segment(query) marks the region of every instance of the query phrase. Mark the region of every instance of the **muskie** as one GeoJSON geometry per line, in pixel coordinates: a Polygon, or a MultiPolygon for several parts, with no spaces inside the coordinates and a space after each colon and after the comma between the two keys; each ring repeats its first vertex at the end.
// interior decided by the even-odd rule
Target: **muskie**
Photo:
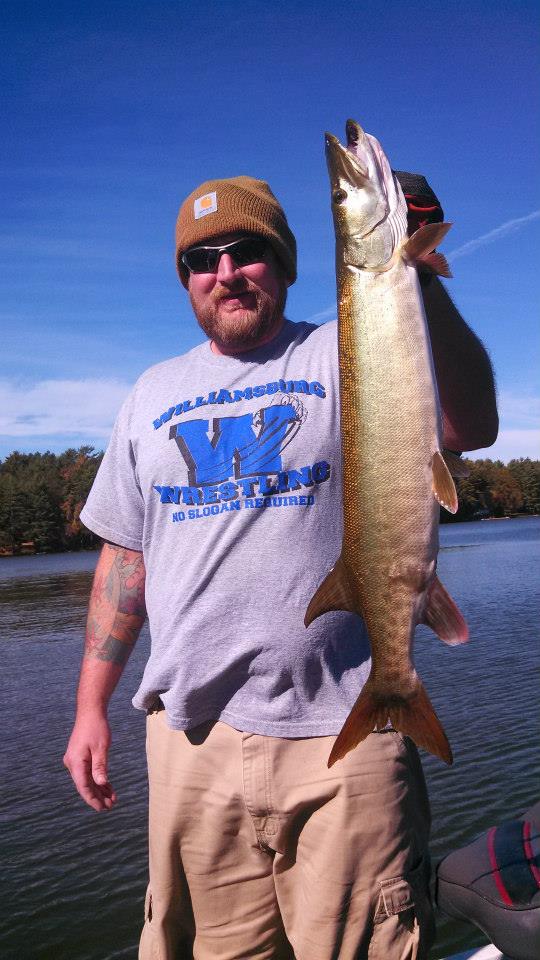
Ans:
{"type": "Polygon", "coordinates": [[[426,623],[448,644],[465,642],[469,632],[460,612],[436,576],[439,504],[455,513],[458,499],[450,470],[459,476],[459,459],[441,451],[442,425],[428,331],[415,265],[421,261],[432,272],[450,276],[444,256],[433,252],[451,224],[428,224],[407,239],[406,201],[379,143],[352,121],[347,121],[347,149],[332,134],[326,134],[326,151],[331,187],[336,247],[343,484],[344,535],[340,557],[313,597],[305,615],[306,626],[326,611],[345,610],[361,614],[366,624],[372,652],[371,673],[337,739],[327,765],[331,766],[375,729],[392,726],[447,763],[452,763],[451,747],[411,659],[415,625],[426,623]]]}

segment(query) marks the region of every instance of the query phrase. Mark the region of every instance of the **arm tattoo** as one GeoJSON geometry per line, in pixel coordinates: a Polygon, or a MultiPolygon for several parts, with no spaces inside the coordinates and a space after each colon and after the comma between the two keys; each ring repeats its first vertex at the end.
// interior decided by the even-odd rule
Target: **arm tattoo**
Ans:
{"type": "Polygon", "coordinates": [[[145,569],[142,554],[119,547],[106,544],[96,572],[90,600],[86,634],[85,655],[113,663],[121,667],[125,665],[146,617],[144,594],[145,588],[145,569]]]}

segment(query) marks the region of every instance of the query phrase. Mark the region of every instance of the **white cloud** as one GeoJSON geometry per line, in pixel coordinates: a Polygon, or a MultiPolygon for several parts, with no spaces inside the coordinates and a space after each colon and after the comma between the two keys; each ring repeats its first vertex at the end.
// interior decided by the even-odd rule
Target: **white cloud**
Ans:
{"type": "Polygon", "coordinates": [[[81,380],[46,380],[30,385],[11,382],[7,380],[0,381],[0,435],[14,438],[68,436],[87,438],[108,438],[117,413],[130,388],[130,384],[117,380],[101,380],[96,378],[81,380]]]}
{"type": "MultiPolygon", "coordinates": [[[[75,444],[103,439],[105,445],[109,437],[116,416],[131,386],[126,381],[93,378],[82,380],[45,380],[31,385],[5,380],[0,381],[0,434],[7,438],[19,439],[22,443],[27,436],[33,441],[40,437],[46,442],[55,438],[70,440],[75,444]]],[[[498,399],[501,427],[498,439],[493,446],[466,455],[474,459],[485,458],[507,461],[521,457],[540,459],[540,397],[531,391],[522,393],[503,391],[498,399]]]]}
{"type": "Polygon", "coordinates": [[[451,261],[474,252],[478,248],[496,241],[520,229],[527,224],[540,218],[540,210],[535,210],[528,215],[510,220],[496,228],[466,243],[447,254],[447,259],[451,261]]]}

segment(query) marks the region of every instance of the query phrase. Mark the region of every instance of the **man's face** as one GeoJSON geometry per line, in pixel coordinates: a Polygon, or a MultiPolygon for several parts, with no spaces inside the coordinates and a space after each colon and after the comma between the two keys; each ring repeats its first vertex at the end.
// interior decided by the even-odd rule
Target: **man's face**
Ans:
{"type": "MultiPolygon", "coordinates": [[[[286,300],[287,282],[284,272],[269,244],[264,260],[238,268],[228,253],[221,254],[216,273],[190,273],[188,287],[191,304],[199,324],[210,340],[214,352],[229,354],[241,353],[268,342],[278,333],[283,321],[283,312],[286,300]]],[[[245,234],[234,233],[221,235],[208,241],[206,245],[220,246],[239,238],[245,234]]]]}

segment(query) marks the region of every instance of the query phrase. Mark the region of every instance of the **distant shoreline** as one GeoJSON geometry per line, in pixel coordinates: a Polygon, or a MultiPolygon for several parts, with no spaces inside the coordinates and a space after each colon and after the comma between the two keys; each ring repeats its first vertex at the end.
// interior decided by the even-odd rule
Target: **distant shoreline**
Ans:
{"type": "Polygon", "coordinates": [[[76,550],[60,550],[40,551],[34,550],[11,552],[12,553],[0,552],[0,560],[4,559],[23,558],[27,559],[31,557],[55,556],[66,555],[75,555],[99,552],[100,546],[84,548],[76,550]]]}
{"type": "MultiPolygon", "coordinates": [[[[86,528],[79,518],[96,476],[103,456],[91,447],[66,450],[61,454],[11,454],[0,466],[0,556],[26,556],[38,554],[60,554],[100,548],[100,538],[86,528]]],[[[506,465],[489,459],[474,461],[463,458],[464,475],[456,483],[459,502],[457,514],[453,516],[441,510],[441,524],[469,522],[484,519],[538,515],[540,511],[540,462],[521,458],[506,465]]],[[[201,486],[181,494],[182,487],[174,487],[175,493],[171,500],[203,504],[206,494],[201,486]]],[[[273,473],[267,473],[265,489],[284,486],[283,493],[289,490],[289,482],[273,473]]],[[[203,507],[202,513],[218,508],[203,507]]],[[[172,519],[179,519],[173,512],[172,519]]]]}
{"type": "MultiPolygon", "coordinates": [[[[8,553],[0,551],[0,560],[5,559],[68,555],[91,553],[99,552],[100,546],[84,548],[77,550],[62,550],[38,551],[29,549],[21,551],[8,553]]],[[[477,523],[488,521],[521,520],[536,519],[540,518],[540,513],[529,514],[521,513],[497,517],[492,516],[488,517],[466,518],[457,520],[453,519],[441,522],[440,526],[451,526],[459,524],[477,523]]]]}

